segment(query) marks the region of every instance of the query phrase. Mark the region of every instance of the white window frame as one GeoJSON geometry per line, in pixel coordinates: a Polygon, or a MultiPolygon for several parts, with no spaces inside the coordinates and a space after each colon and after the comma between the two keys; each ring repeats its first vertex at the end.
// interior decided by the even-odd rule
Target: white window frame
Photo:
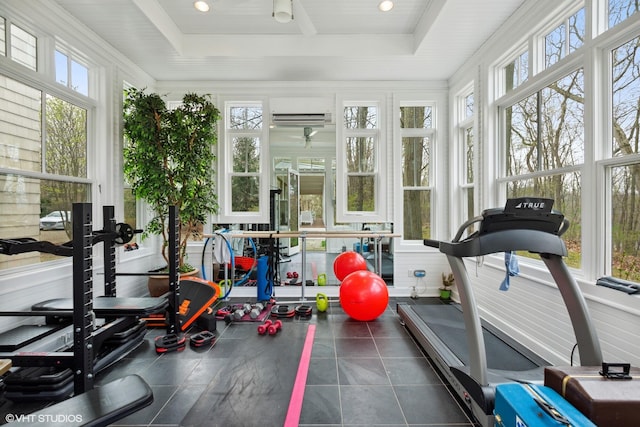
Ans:
{"type": "Polygon", "coordinates": [[[219,144],[218,166],[219,170],[218,174],[219,203],[220,209],[217,218],[217,222],[238,224],[269,223],[269,190],[271,169],[269,147],[269,127],[270,123],[268,103],[264,98],[243,98],[234,97],[220,100],[219,104],[224,106],[222,121],[225,125],[220,127],[219,144]],[[259,177],[259,209],[255,212],[232,212],[232,177],[239,175],[233,171],[232,139],[238,136],[246,136],[260,138],[260,165],[259,172],[248,174],[259,177]],[[262,108],[263,118],[261,129],[252,130],[247,129],[237,130],[229,129],[229,112],[231,107],[253,106],[262,108]]]}
{"type": "Polygon", "coordinates": [[[343,185],[336,185],[336,223],[374,223],[389,222],[388,213],[388,198],[383,195],[389,194],[391,186],[387,177],[388,138],[386,124],[386,105],[384,96],[367,95],[369,96],[340,96],[337,102],[336,127],[336,173],[337,183],[343,183],[343,185]],[[355,136],[370,136],[376,139],[376,147],[374,171],[375,202],[374,212],[362,212],[348,211],[348,197],[346,184],[349,176],[344,155],[346,148],[346,139],[355,136]],[[350,106],[376,106],[378,113],[378,125],[376,129],[345,129],[344,116],[344,108],[350,106]]]}

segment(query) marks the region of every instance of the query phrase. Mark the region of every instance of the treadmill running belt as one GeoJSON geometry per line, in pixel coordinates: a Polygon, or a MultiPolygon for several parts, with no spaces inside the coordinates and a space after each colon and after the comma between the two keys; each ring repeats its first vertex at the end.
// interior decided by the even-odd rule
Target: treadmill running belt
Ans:
{"type": "MultiPolygon", "coordinates": [[[[469,367],[469,354],[467,344],[467,338],[462,311],[455,305],[433,304],[428,305],[412,305],[413,310],[465,365],[469,367]]],[[[495,369],[513,371],[522,371],[534,369],[539,366],[483,327],[483,333],[487,358],[487,365],[489,369],[495,369]]]]}

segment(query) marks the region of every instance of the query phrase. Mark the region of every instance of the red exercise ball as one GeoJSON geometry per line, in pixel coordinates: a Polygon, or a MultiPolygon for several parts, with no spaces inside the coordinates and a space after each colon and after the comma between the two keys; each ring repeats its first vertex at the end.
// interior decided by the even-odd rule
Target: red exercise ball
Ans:
{"type": "Polygon", "coordinates": [[[367,263],[363,256],[359,253],[354,251],[346,251],[337,256],[334,261],[334,272],[337,279],[341,281],[348,275],[353,272],[361,270],[368,270],[367,263]]]}
{"type": "Polygon", "coordinates": [[[340,286],[339,295],[341,305],[343,309],[348,315],[357,320],[364,321],[374,320],[382,314],[387,307],[389,298],[387,285],[381,277],[375,273],[367,270],[360,270],[352,273],[345,277],[340,286]]]}

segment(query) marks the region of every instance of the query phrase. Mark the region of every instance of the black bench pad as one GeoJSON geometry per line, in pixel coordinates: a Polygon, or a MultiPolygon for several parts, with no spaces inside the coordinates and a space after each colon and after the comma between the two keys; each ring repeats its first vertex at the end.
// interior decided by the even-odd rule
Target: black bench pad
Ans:
{"type": "MultiPolygon", "coordinates": [[[[129,316],[147,316],[151,314],[160,313],[164,312],[168,306],[168,299],[161,297],[100,297],[93,300],[93,309],[96,315],[101,317],[106,316],[124,317],[129,316]]],[[[32,311],[73,311],[73,305],[72,299],[60,298],[43,301],[32,306],[32,311]]]]}
{"type": "Polygon", "coordinates": [[[140,376],[133,374],[113,381],[82,394],[35,412],[13,422],[4,425],[12,427],[41,427],[45,425],[53,427],[60,426],[85,426],[90,427],[107,426],[153,403],[153,393],[150,387],[140,376]]]}

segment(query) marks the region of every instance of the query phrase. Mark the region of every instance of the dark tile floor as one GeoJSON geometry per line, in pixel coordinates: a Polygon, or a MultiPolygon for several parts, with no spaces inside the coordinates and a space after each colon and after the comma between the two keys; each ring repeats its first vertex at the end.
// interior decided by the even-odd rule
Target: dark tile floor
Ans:
{"type": "MultiPolygon", "coordinates": [[[[355,321],[345,314],[338,303],[331,303],[327,313],[314,312],[311,318],[296,318],[284,319],[282,331],[274,336],[257,334],[255,322],[226,323],[219,321],[215,345],[198,351],[188,347],[182,352],[155,355],[153,337],[163,334],[164,330],[149,330],[144,343],[129,356],[98,376],[96,386],[128,374],[137,373],[149,383],[154,393],[153,404],[118,422],[118,426],[222,426],[227,427],[283,425],[287,412],[305,339],[311,323],[316,327],[300,420],[300,426],[473,426],[471,422],[404,327],[396,313],[396,302],[420,303],[420,300],[392,298],[386,311],[376,320],[369,322],[355,321]]],[[[3,412],[19,413],[29,408],[10,404],[3,412]]]]}

